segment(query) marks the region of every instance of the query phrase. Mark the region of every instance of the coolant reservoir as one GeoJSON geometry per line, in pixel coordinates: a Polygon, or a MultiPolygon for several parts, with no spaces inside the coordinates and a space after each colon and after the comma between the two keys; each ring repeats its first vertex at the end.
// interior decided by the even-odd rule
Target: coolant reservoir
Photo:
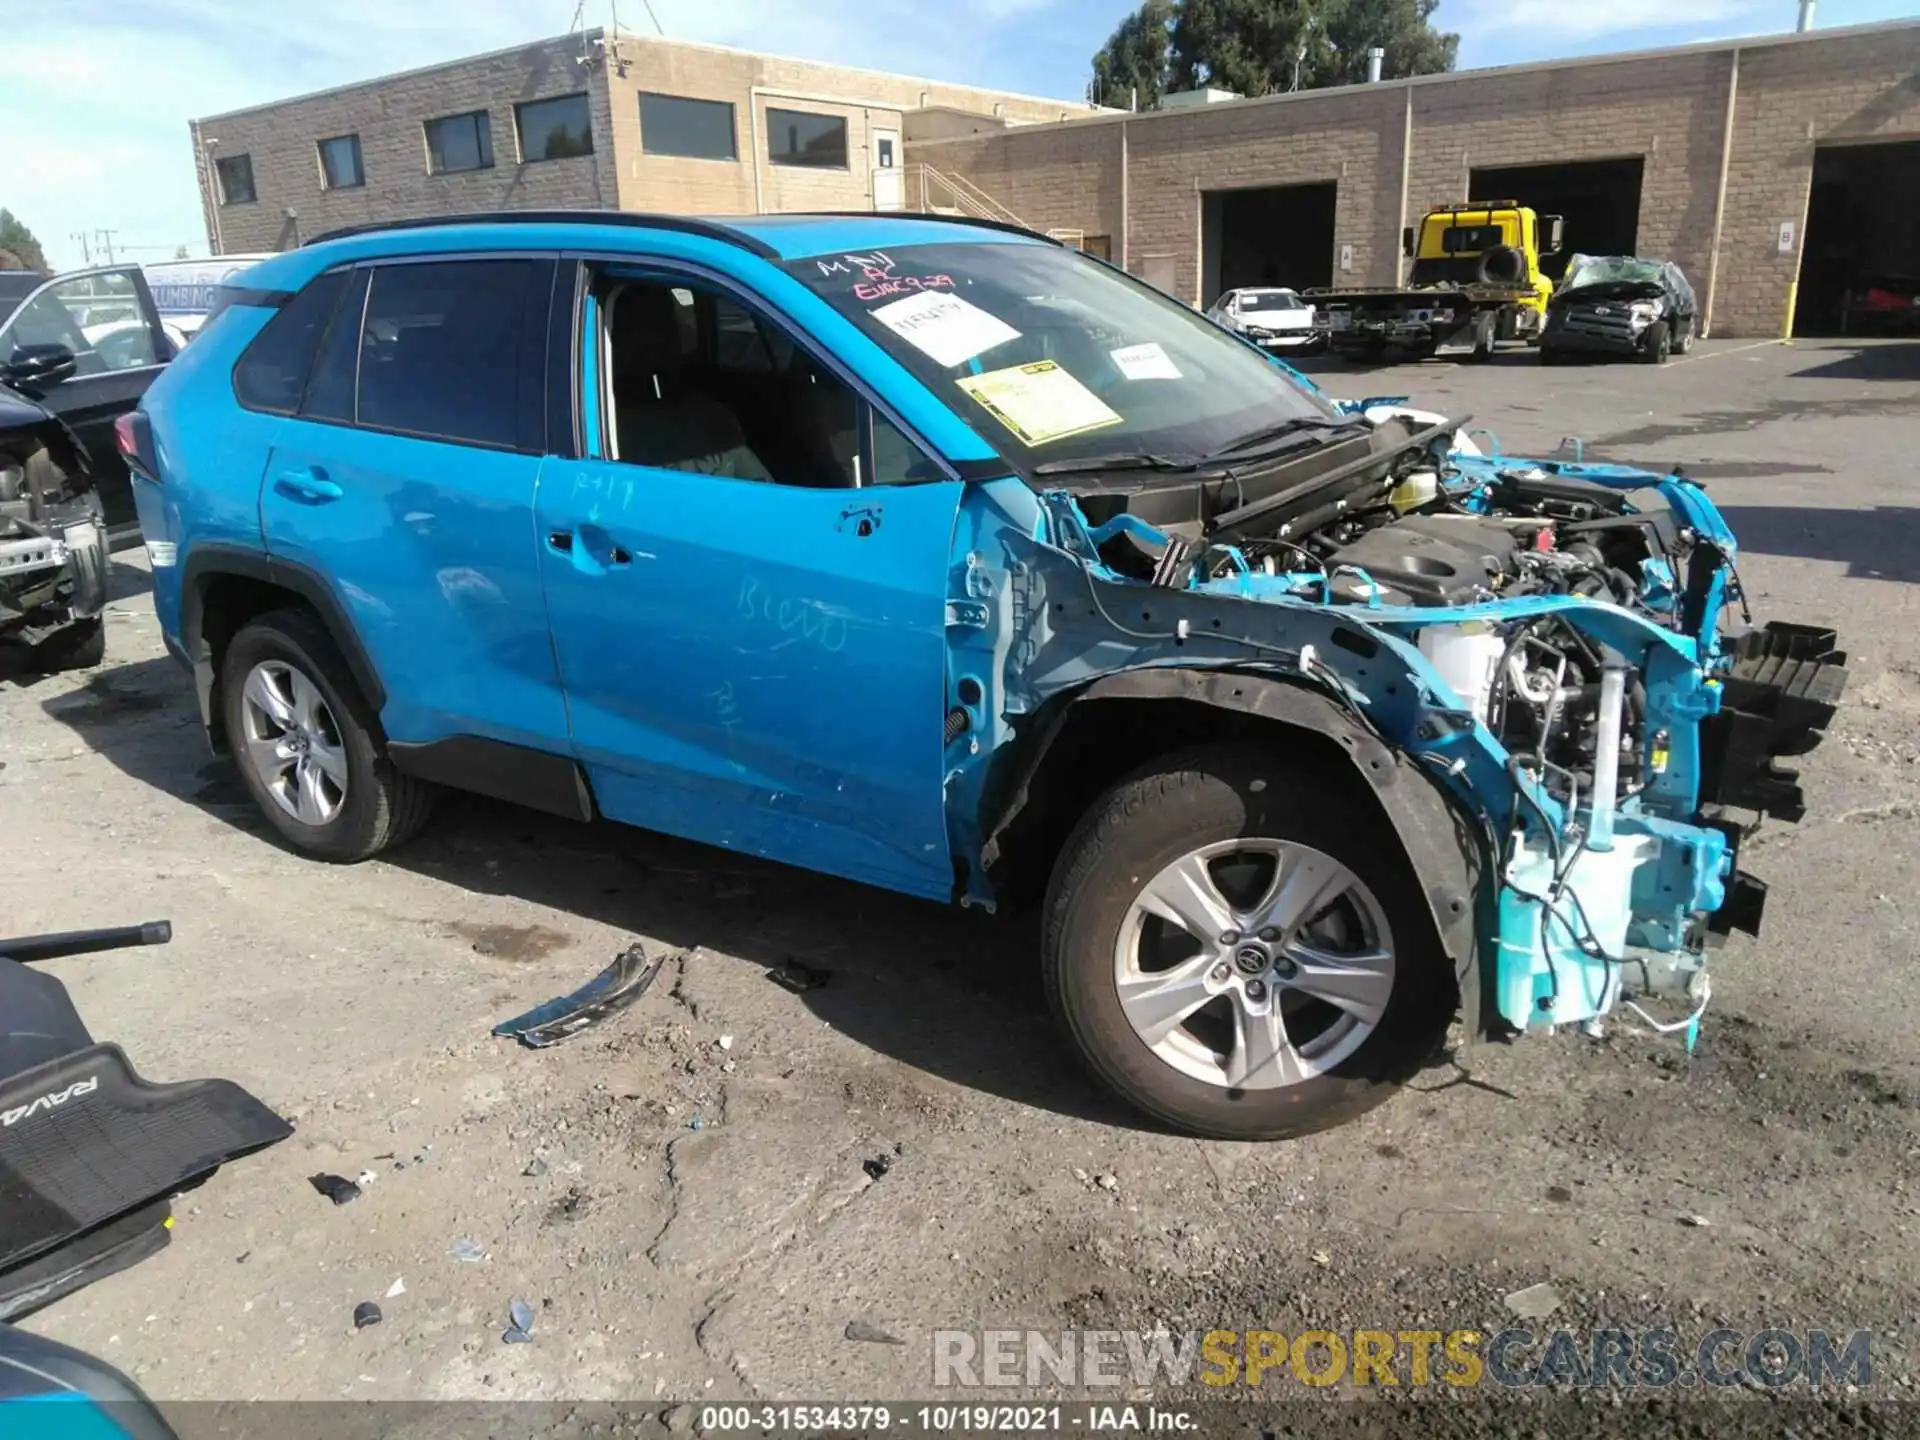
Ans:
{"type": "Polygon", "coordinates": [[[1505,647],[1503,638],[1485,622],[1472,621],[1457,625],[1431,626],[1418,632],[1418,648],[1451,687],[1482,722],[1486,721],[1494,677],[1505,647]]]}
{"type": "Polygon", "coordinates": [[[1439,478],[1437,472],[1430,470],[1415,470],[1405,475],[1390,495],[1390,503],[1397,513],[1405,513],[1435,499],[1439,488],[1439,478]]]}

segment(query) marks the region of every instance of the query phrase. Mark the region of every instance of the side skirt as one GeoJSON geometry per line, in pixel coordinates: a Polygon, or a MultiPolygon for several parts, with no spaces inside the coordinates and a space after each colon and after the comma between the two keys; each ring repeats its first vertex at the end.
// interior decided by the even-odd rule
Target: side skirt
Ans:
{"type": "Polygon", "coordinates": [[[503,800],[557,816],[584,822],[595,819],[595,806],[585,774],[575,761],[549,752],[473,735],[455,735],[428,743],[389,742],[388,751],[393,763],[401,772],[426,781],[503,800]]]}

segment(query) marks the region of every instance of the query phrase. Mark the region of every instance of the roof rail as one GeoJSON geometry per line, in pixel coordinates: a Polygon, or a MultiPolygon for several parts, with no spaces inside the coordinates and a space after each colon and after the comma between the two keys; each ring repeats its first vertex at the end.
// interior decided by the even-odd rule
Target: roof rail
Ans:
{"type": "Polygon", "coordinates": [[[782,212],[789,215],[868,219],[904,219],[938,225],[958,225],[989,229],[1026,236],[1047,243],[1065,245],[1058,238],[1020,224],[968,215],[935,215],[909,211],[833,210],[823,211],[782,212]]]}
{"type": "Polygon", "coordinates": [[[779,253],[766,243],[731,226],[691,217],[604,210],[508,210],[443,216],[407,218],[336,228],[303,241],[302,248],[340,239],[392,231],[426,229],[475,224],[576,224],[673,231],[704,236],[743,248],[761,258],[776,259],[779,253]]]}

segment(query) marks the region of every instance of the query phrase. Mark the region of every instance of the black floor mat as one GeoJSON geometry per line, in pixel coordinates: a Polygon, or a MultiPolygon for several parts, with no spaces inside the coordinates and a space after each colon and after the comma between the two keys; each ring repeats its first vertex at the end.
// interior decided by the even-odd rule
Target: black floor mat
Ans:
{"type": "Polygon", "coordinates": [[[241,1088],[221,1079],[154,1086],[136,1076],[118,1045],[96,1045],[0,1080],[0,1276],[127,1212],[168,1196],[227,1162],[287,1137],[292,1127],[241,1088]]]}
{"type": "Polygon", "coordinates": [[[88,1285],[149,1258],[170,1243],[171,1200],[162,1198],[108,1221],[0,1276],[0,1321],[17,1321],[88,1285]]]}

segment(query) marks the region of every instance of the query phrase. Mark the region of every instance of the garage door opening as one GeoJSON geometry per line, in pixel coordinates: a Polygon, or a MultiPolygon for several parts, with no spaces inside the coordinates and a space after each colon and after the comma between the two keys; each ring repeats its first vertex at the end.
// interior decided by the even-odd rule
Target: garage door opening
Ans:
{"type": "Polygon", "coordinates": [[[1793,333],[1800,337],[1920,333],[1920,318],[1912,301],[1920,292],[1920,140],[1894,143],[1820,147],[1816,150],[1793,333]]]}
{"type": "Polygon", "coordinates": [[[1202,305],[1211,304],[1223,291],[1250,286],[1282,286],[1301,289],[1332,284],[1336,182],[1212,192],[1203,195],[1202,232],[1203,266],[1202,305]]]}
{"type": "Polygon", "coordinates": [[[1558,281],[1572,255],[1635,255],[1644,163],[1640,156],[1612,160],[1496,168],[1477,168],[1471,171],[1471,200],[1510,199],[1541,214],[1556,214],[1565,218],[1564,249],[1541,263],[1545,274],[1558,281]]]}

